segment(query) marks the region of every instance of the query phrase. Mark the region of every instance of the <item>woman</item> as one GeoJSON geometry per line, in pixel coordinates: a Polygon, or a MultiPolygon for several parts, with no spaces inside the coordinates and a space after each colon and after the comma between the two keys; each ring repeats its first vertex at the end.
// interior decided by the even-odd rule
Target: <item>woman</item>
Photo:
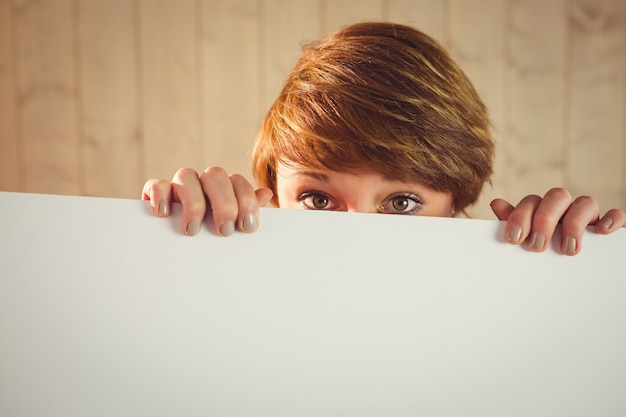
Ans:
{"type": "MultiPolygon", "coordinates": [[[[240,175],[229,175],[220,167],[212,167],[199,174],[191,169],[180,169],[171,182],[151,178],[144,186],[143,198],[150,200],[157,216],[168,216],[171,200],[183,204],[182,231],[189,235],[197,235],[209,201],[216,230],[225,237],[237,230],[255,232],[259,223],[259,207],[271,202],[275,207],[454,217],[476,202],[484,185],[491,179],[494,147],[487,110],[467,77],[439,44],[423,33],[404,25],[371,22],[352,25],[307,48],[286,81],[283,90],[268,112],[254,148],[253,169],[260,188],[256,190],[240,175]]],[[[611,233],[626,224],[626,213],[614,208],[600,218],[597,201],[590,197],[572,198],[566,190],[555,187],[542,197],[528,195],[515,207],[500,198],[490,204],[497,218],[508,221],[504,231],[507,241],[513,244],[524,243],[530,250],[543,251],[548,247],[557,223],[562,222],[561,253],[572,255],[579,253],[583,230],[592,223],[598,233],[611,233]]]]}

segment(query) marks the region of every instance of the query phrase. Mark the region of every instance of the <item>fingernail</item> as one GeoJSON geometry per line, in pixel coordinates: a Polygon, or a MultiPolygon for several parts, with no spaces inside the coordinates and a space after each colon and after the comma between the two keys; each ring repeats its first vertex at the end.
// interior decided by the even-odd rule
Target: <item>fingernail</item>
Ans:
{"type": "Polygon", "coordinates": [[[199,233],[201,225],[201,221],[198,219],[193,219],[188,225],[186,230],[186,234],[190,236],[193,236],[199,233]]]}
{"type": "Polygon", "coordinates": [[[159,216],[167,216],[169,213],[169,204],[168,200],[164,199],[163,199],[159,201],[157,208],[159,216]]]}
{"type": "Polygon", "coordinates": [[[222,236],[229,236],[233,234],[235,230],[235,226],[233,222],[227,222],[223,224],[222,224],[220,228],[220,232],[222,236]]]}
{"type": "Polygon", "coordinates": [[[544,235],[540,233],[533,232],[531,235],[530,243],[533,250],[539,251],[544,249],[545,244],[545,240],[546,240],[544,235]]]}
{"type": "Polygon", "coordinates": [[[257,226],[257,222],[256,218],[253,214],[249,214],[244,217],[243,222],[243,228],[245,232],[253,232],[256,230],[257,226]]]}
{"type": "Polygon", "coordinates": [[[612,218],[608,217],[603,219],[597,224],[597,226],[608,229],[609,228],[612,226],[613,222],[612,218]]]}
{"type": "Polygon", "coordinates": [[[575,252],[577,243],[575,238],[571,237],[572,236],[568,236],[563,239],[562,248],[563,252],[567,254],[571,254],[575,252]]]}
{"type": "Polygon", "coordinates": [[[514,242],[519,242],[521,238],[522,232],[521,228],[518,226],[514,225],[510,227],[510,228],[507,235],[509,241],[514,242]]]}

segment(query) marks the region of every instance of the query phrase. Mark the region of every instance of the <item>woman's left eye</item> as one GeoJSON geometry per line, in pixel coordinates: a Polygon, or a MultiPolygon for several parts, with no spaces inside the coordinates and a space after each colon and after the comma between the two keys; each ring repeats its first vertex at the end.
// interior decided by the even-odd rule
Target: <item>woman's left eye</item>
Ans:
{"type": "Polygon", "coordinates": [[[298,198],[304,209],[319,210],[337,210],[337,205],[328,194],[320,192],[316,192],[307,192],[300,195],[298,198]]]}
{"type": "Polygon", "coordinates": [[[414,214],[421,210],[423,203],[421,198],[414,194],[400,194],[389,197],[381,207],[381,212],[393,214],[414,214]]]}

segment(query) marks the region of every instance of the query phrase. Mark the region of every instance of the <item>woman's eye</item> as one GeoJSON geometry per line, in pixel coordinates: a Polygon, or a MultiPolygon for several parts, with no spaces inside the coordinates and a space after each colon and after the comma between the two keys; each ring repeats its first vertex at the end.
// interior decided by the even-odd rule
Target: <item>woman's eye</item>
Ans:
{"type": "Polygon", "coordinates": [[[321,195],[315,195],[310,198],[312,205],[317,209],[323,209],[327,207],[329,203],[329,200],[327,196],[321,195]]]}
{"type": "Polygon", "coordinates": [[[307,209],[318,210],[332,210],[336,208],[330,196],[324,193],[318,192],[308,192],[310,193],[305,193],[300,196],[299,200],[303,206],[307,209]]]}
{"type": "Polygon", "coordinates": [[[408,198],[404,197],[397,197],[392,199],[392,205],[395,210],[401,212],[405,211],[410,207],[411,203],[411,202],[408,198]]]}
{"type": "Polygon", "coordinates": [[[414,214],[418,212],[422,207],[422,202],[421,198],[416,195],[412,194],[402,194],[393,196],[387,199],[381,208],[381,211],[385,213],[400,214],[414,214]]]}

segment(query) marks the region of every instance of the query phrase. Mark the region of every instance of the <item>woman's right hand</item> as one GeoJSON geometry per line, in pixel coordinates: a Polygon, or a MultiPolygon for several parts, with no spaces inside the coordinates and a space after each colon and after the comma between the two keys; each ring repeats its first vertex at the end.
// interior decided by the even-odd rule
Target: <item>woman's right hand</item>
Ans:
{"type": "Polygon", "coordinates": [[[199,232],[208,207],[211,211],[213,223],[217,234],[224,236],[229,236],[237,229],[241,231],[250,233],[256,231],[259,225],[259,207],[264,206],[270,201],[273,195],[272,190],[265,188],[255,189],[242,175],[236,174],[229,175],[222,167],[209,167],[201,174],[190,168],[181,168],[175,173],[172,182],[151,178],[143,185],[142,200],[149,200],[155,214],[160,217],[167,217],[170,213],[171,202],[181,202],[183,212],[182,217],[181,229],[184,234],[192,236],[199,232]]]}

